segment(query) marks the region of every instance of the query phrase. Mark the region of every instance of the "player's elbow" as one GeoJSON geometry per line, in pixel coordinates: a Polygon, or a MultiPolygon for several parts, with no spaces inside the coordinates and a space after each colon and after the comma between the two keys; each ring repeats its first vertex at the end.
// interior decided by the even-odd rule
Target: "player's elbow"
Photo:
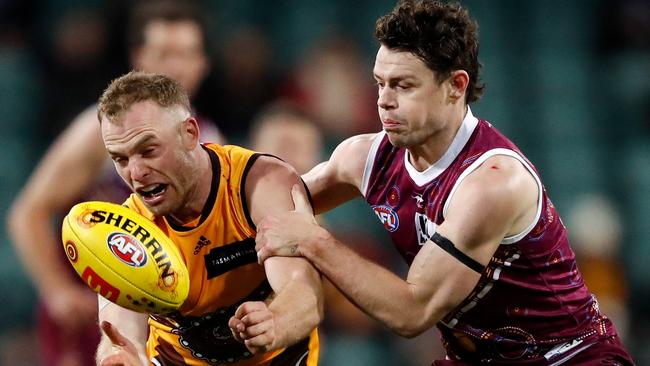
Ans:
{"type": "Polygon", "coordinates": [[[402,337],[410,339],[418,336],[430,328],[430,326],[428,323],[421,320],[410,318],[412,319],[405,319],[392,328],[393,332],[397,334],[402,337]]]}
{"type": "Polygon", "coordinates": [[[22,232],[29,228],[30,224],[30,212],[33,212],[33,208],[25,198],[20,196],[12,205],[8,211],[6,221],[6,225],[8,233],[13,240],[20,237],[22,232]]]}
{"type": "Polygon", "coordinates": [[[318,289],[318,292],[315,297],[316,301],[315,311],[315,318],[313,326],[315,327],[319,325],[324,319],[324,296],[322,286],[318,289]]]}
{"type": "Polygon", "coordinates": [[[305,322],[305,329],[310,331],[318,327],[320,323],[324,320],[324,312],[321,307],[315,306],[312,311],[308,313],[304,320],[305,322]]]}
{"type": "Polygon", "coordinates": [[[445,309],[431,299],[427,301],[418,301],[416,296],[411,294],[413,297],[407,306],[403,307],[409,311],[399,311],[391,328],[397,334],[406,338],[415,338],[429,329],[442,318],[442,315],[446,313],[445,309]]]}
{"type": "Polygon", "coordinates": [[[322,285],[322,282],[319,276],[314,276],[310,274],[308,279],[304,278],[300,281],[305,284],[304,298],[306,302],[306,307],[312,309],[307,320],[310,328],[314,328],[322,322],[324,318],[324,297],[322,285]]]}

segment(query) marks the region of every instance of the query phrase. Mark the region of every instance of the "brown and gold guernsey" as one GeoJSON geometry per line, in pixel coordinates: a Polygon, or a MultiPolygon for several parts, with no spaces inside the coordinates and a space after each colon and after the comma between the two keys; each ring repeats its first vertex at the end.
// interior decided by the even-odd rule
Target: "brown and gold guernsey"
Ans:
{"type": "Polygon", "coordinates": [[[246,176],[253,163],[260,155],[240,147],[234,146],[204,145],[210,156],[213,177],[211,191],[201,216],[188,225],[180,226],[167,218],[153,215],[136,195],[132,194],[124,204],[152,220],[179,246],[190,274],[190,289],[188,299],[177,313],[166,315],[151,315],[149,319],[149,335],[147,343],[147,353],[153,365],[313,365],[317,364],[319,343],[316,330],[305,340],[286,349],[253,356],[243,344],[233,339],[227,322],[241,303],[248,301],[262,301],[272,294],[272,290],[266,278],[264,267],[258,264],[255,248],[255,226],[249,215],[244,191],[246,176]]]}

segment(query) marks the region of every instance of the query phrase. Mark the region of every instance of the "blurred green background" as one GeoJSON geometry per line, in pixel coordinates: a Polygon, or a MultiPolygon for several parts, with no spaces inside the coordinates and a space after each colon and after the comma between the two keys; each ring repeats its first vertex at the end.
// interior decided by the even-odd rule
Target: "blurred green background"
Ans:
{"type": "MultiPolygon", "coordinates": [[[[619,280],[624,291],[625,342],[640,365],[650,364],[650,271],[650,82],[650,6],[648,1],[546,0],[477,0],[461,2],[480,23],[482,78],[487,87],[484,97],[473,108],[474,114],[489,121],[512,139],[538,168],[549,193],[572,234],[572,224],[587,232],[598,232],[600,222],[615,221],[621,231],[614,234],[617,262],[625,275],[619,280]],[[604,205],[587,204],[595,199],[604,205]]],[[[128,70],[123,32],[129,1],[44,0],[22,1],[4,0],[0,2],[0,188],[0,222],[4,222],[8,208],[46,147],[76,113],[92,103],[110,79],[128,70]],[[90,41],[79,41],[81,50],[66,51],[65,32],[71,25],[97,31],[90,41]]],[[[231,142],[246,144],[248,128],[247,119],[261,103],[255,104],[230,121],[222,100],[232,100],[237,81],[237,60],[230,59],[243,35],[253,35],[264,56],[263,77],[273,98],[289,95],[302,70],[322,60],[319,51],[335,44],[345,44],[348,57],[360,66],[356,76],[370,91],[373,86],[371,70],[377,45],[372,37],[375,19],[393,8],[395,1],[291,0],[267,1],[251,0],[200,1],[208,18],[210,50],[214,61],[211,75],[202,88],[196,106],[220,125],[231,142]]],[[[0,225],[0,291],[4,310],[0,322],[0,352],[17,353],[15,339],[30,338],[36,295],[15,254],[4,227],[0,225]]],[[[428,339],[415,349],[380,329],[369,335],[352,335],[328,325],[323,358],[324,365],[405,364],[399,353],[411,355],[427,349],[428,339]]],[[[359,231],[359,227],[372,228],[363,235],[380,244],[390,263],[398,260],[383,231],[361,201],[326,216],[330,226],[345,235],[359,231]]],[[[324,156],[347,134],[380,129],[379,121],[365,123],[362,117],[359,125],[338,129],[324,129],[327,143],[324,156]]],[[[360,110],[374,110],[374,100],[359,96],[360,110]]]]}

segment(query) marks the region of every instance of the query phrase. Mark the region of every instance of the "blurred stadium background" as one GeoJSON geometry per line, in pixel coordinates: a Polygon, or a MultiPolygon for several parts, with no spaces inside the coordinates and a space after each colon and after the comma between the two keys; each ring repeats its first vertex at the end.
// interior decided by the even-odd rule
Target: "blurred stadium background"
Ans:
{"type": "MultiPolygon", "coordinates": [[[[570,232],[589,286],[598,296],[605,311],[613,317],[639,365],[650,364],[650,166],[650,2],[646,0],[494,0],[462,1],[480,24],[482,79],[488,86],[484,98],[473,107],[475,114],[492,122],[522,148],[538,169],[570,232]]],[[[292,99],[318,117],[326,142],[322,157],[328,156],[335,144],[350,133],[378,131],[371,71],[377,45],[372,37],[375,19],[395,6],[394,0],[276,0],[207,0],[200,2],[209,21],[209,42],[214,66],[196,101],[197,109],[214,119],[231,142],[246,145],[251,119],[264,105],[277,99],[292,99]]],[[[74,115],[94,101],[110,79],[128,71],[124,31],[130,0],[0,0],[0,222],[5,222],[6,210],[43,152],[74,115]]],[[[368,320],[334,294],[330,296],[324,329],[323,365],[425,365],[440,351],[435,330],[413,340],[400,340],[368,320]]],[[[15,254],[3,224],[0,228],[0,289],[3,311],[0,320],[0,364],[31,365],[35,363],[33,326],[36,295],[15,254]]],[[[326,216],[328,225],[376,260],[404,274],[405,269],[378,222],[360,201],[326,216]]]]}

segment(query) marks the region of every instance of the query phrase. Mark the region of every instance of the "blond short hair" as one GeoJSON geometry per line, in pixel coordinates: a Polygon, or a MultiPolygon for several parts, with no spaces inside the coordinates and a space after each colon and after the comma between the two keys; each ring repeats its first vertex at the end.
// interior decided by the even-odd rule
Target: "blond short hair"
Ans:
{"type": "Polygon", "coordinates": [[[110,122],[114,123],[134,104],[145,101],[152,101],[163,107],[169,108],[170,107],[179,106],[191,113],[191,109],[188,95],[183,89],[180,83],[164,75],[147,73],[139,71],[132,71],[122,76],[113,80],[105,90],[99,99],[98,114],[98,118],[101,124],[102,118],[106,118],[110,122]]]}

